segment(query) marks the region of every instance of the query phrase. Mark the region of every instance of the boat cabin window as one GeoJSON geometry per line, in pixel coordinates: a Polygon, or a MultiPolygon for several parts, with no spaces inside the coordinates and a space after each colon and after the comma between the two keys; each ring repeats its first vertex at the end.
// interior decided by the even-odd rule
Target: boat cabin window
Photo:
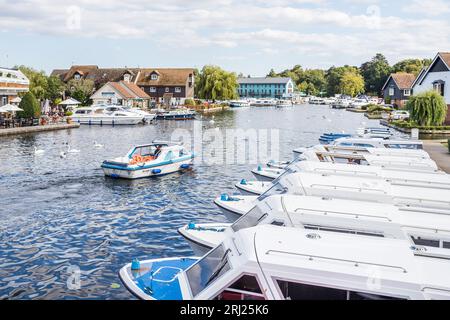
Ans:
{"type": "Polygon", "coordinates": [[[310,230],[322,231],[340,233],[352,234],[364,236],[380,237],[384,238],[384,235],[381,233],[367,231],[352,229],[347,229],[336,227],[329,227],[313,225],[305,225],[304,228],[310,230]]]}
{"type": "Polygon", "coordinates": [[[271,222],[271,225],[282,227],[286,226],[285,222],[281,220],[273,220],[275,221],[271,222]]]}
{"type": "Polygon", "coordinates": [[[415,245],[421,246],[432,247],[437,248],[450,249],[450,239],[425,238],[420,236],[416,236],[412,235],[411,238],[413,241],[415,245]]]}
{"type": "Polygon", "coordinates": [[[91,112],[91,110],[78,110],[74,113],[77,114],[90,114],[91,112]]]}
{"type": "Polygon", "coordinates": [[[277,183],[267,191],[260,196],[258,197],[258,201],[262,201],[271,196],[276,195],[280,195],[285,194],[289,191],[288,188],[284,187],[279,183],[277,183]]]}
{"type": "Polygon", "coordinates": [[[228,259],[229,249],[225,250],[224,246],[222,245],[214,249],[186,271],[187,278],[193,297],[195,297],[217,279],[230,270],[230,267],[228,259]]]}
{"type": "Polygon", "coordinates": [[[404,300],[399,298],[381,295],[371,294],[353,291],[317,286],[309,285],[298,283],[278,280],[277,283],[284,298],[290,300],[404,300]]]}
{"type": "Polygon", "coordinates": [[[218,295],[214,300],[226,300],[230,301],[247,300],[265,300],[264,296],[261,289],[256,277],[248,275],[243,275],[239,280],[234,283],[229,287],[218,295]]]}
{"type": "Polygon", "coordinates": [[[261,210],[258,206],[256,206],[246,214],[243,216],[232,225],[232,229],[236,232],[240,230],[249,228],[253,227],[257,225],[267,217],[268,215],[261,210]]]}

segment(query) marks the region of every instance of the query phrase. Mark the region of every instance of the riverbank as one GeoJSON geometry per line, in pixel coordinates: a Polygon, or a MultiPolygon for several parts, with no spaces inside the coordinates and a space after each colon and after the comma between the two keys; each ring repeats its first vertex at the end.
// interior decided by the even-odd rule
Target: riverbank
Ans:
{"type": "Polygon", "coordinates": [[[69,129],[75,129],[80,127],[80,124],[75,123],[71,124],[67,124],[66,123],[62,124],[56,124],[39,126],[31,127],[21,127],[15,128],[1,129],[0,132],[0,137],[3,136],[7,136],[25,134],[51,131],[69,129]]]}
{"type": "Polygon", "coordinates": [[[450,174],[450,154],[444,144],[447,141],[437,140],[423,140],[424,146],[424,150],[428,152],[430,156],[437,164],[440,169],[450,174]]]}

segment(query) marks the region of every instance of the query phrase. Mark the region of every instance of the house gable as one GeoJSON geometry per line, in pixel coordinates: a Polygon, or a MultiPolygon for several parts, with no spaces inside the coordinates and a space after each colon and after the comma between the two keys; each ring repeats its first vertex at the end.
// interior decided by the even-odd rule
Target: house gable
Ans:
{"type": "Polygon", "coordinates": [[[450,54],[446,53],[438,53],[438,54],[435,58],[432,63],[427,70],[420,80],[416,83],[413,85],[422,85],[430,73],[445,72],[446,72],[450,71],[450,69],[449,65],[446,60],[450,60],[450,54]],[[445,57],[445,61],[443,58],[441,57],[445,57]]]}
{"type": "Polygon", "coordinates": [[[429,73],[440,72],[445,72],[450,71],[450,70],[443,60],[439,57],[435,62],[430,68],[429,73]]]}

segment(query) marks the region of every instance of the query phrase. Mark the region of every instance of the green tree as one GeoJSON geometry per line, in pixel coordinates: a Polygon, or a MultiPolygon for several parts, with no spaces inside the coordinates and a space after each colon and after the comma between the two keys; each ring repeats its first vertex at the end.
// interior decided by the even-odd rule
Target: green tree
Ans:
{"type": "Polygon", "coordinates": [[[87,105],[91,104],[90,96],[93,94],[94,88],[94,82],[91,80],[81,79],[83,80],[78,80],[72,79],[67,83],[66,90],[72,98],[73,98],[79,101],[83,105],[87,105]]]}
{"type": "Polygon", "coordinates": [[[380,94],[383,86],[389,76],[392,72],[392,68],[390,67],[389,63],[384,55],[379,52],[372,60],[363,64],[360,69],[365,81],[365,92],[371,93],[380,94]]]}
{"type": "Polygon", "coordinates": [[[422,126],[438,126],[442,125],[445,121],[447,114],[448,109],[444,98],[436,91],[432,90],[421,94],[415,95],[410,98],[407,103],[407,108],[410,112],[411,119],[417,123],[422,126]]]}
{"type": "Polygon", "coordinates": [[[221,100],[228,100],[237,98],[237,87],[238,89],[237,77],[235,73],[229,72],[226,71],[217,66],[207,65],[201,71],[197,77],[198,81],[196,84],[196,96],[202,99],[221,100]]]}
{"type": "Polygon", "coordinates": [[[393,71],[394,73],[403,72],[410,73],[416,75],[418,75],[423,68],[428,67],[431,62],[429,59],[408,59],[401,61],[394,65],[393,67],[393,71]]]}
{"type": "Polygon", "coordinates": [[[327,86],[327,92],[329,96],[332,96],[336,94],[341,94],[342,92],[342,87],[341,83],[343,76],[347,73],[360,74],[358,67],[354,67],[346,65],[347,66],[339,67],[332,67],[328,70],[326,74],[327,86]]]}
{"type": "Polygon", "coordinates": [[[56,100],[61,97],[65,89],[65,85],[64,84],[60,79],[60,78],[54,76],[50,76],[47,80],[47,85],[46,98],[50,100],[55,103],[56,100]]]}
{"type": "Polygon", "coordinates": [[[38,101],[32,92],[27,92],[23,97],[19,105],[20,108],[24,110],[25,111],[18,112],[18,116],[22,118],[39,118],[41,114],[41,110],[40,105],[38,101]]]}
{"type": "Polygon", "coordinates": [[[364,79],[361,74],[354,72],[350,71],[346,71],[343,75],[340,82],[340,92],[343,94],[349,95],[353,97],[359,94],[364,92],[365,86],[364,79]]]}
{"type": "Polygon", "coordinates": [[[48,86],[47,76],[44,71],[38,71],[32,68],[24,66],[20,66],[19,69],[28,78],[30,82],[29,91],[39,100],[44,100],[46,97],[48,86]]]}

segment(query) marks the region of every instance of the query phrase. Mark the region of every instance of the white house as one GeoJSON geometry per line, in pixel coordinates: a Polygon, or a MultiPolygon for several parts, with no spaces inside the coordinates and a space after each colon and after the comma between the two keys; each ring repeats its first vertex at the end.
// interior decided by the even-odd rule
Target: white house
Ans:
{"type": "Polygon", "coordinates": [[[149,106],[150,96],[146,94],[143,90],[136,85],[136,84],[125,81],[118,82],[109,82],[104,85],[91,96],[94,105],[107,104],[113,104],[122,105],[128,107],[133,107],[146,108],[149,106]]]}
{"type": "Polygon", "coordinates": [[[434,89],[440,93],[444,97],[449,109],[446,123],[450,123],[450,53],[441,52],[437,54],[431,65],[423,72],[421,72],[413,84],[413,93],[417,94],[434,89]]]}

